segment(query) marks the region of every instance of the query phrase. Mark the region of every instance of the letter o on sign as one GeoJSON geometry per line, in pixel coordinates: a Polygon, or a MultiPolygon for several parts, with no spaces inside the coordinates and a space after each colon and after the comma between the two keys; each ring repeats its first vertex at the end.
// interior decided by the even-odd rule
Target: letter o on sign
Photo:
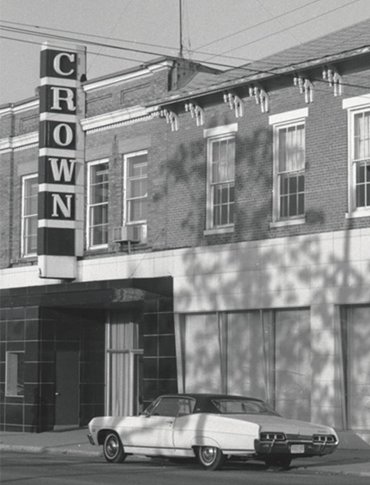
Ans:
{"type": "Polygon", "coordinates": [[[54,129],[53,134],[53,138],[56,143],[60,146],[64,147],[68,146],[72,143],[74,134],[72,129],[68,124],[62,123],[57,125],[54,129]]]}

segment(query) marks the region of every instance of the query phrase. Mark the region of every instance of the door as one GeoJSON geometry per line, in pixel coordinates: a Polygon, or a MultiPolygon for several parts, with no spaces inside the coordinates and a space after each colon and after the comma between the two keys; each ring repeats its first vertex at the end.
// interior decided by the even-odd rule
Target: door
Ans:
{"type": "Polygon", "coordinates": [[[79,350],[57,350],[56,357],[56,380],[55,403],[55,427],[79,426],[79,350]]]}

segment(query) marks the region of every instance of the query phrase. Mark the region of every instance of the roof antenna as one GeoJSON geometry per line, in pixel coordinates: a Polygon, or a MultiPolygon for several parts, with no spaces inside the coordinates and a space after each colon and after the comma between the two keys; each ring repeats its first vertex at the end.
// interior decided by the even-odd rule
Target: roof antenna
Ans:
{"type": "Polygon", "coordinates": [[[179,42],[180,46],[179,57],[182,58],[183,58],[183,44],[182,25],[182,0],[179,0],[179,42]]]}

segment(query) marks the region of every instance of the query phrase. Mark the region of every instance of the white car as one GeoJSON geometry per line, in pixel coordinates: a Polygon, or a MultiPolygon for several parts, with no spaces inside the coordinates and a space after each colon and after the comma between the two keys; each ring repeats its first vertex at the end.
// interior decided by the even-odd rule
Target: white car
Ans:
{"type": "Polygon", "coordinates": [[[333,428],[302,421],[287,419],[280,416],[261,400],[247,397],[216,394],[179,394],[159,396],[140,416],[112,417],[95,417],[90,421],[88,438],[93,445],[103,445],[104,458],[109,462],[121,462],[130,454],[176,458],[195,457],[204,468],[211,470],[219,469],[225,460],[233,457],[261,459],[269,466],[288,468],[293,458],[325,455],[333,452],[338,444],[338,437],[333,428]]]}

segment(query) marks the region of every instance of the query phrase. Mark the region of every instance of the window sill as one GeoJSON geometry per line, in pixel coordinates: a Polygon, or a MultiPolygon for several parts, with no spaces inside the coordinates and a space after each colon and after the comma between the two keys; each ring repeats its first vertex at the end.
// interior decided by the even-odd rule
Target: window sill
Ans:
{"type": "Polygon", "coordinates": [[[348,219],[352,219],[366,217],[370,217],[370,209],[366,209],[358,209],[352,212],[348,212],[345,214],[345,218],[348,219]]]}
{"type": "Polygon", "coordinates": [[[282,220],[274,222],[271,222],[269,226],[271,229],[276,228],[288,226],[298,225],[305,224],[306,220],[305,221],[305,217],[301,217],[303,218],[298,218],[292,219],[282,220]]]}
{"type": "Polygon", "coordinates": [[[103,244],[105,245],[93,246],[87,247],[86,250],[89,253],[99,252],[104,252],[108,249],[109,245],[107,244],[103,244]]]}
{"type": "Polygon", "coordinates": [[[233,233],[234,231],[234,225],[228,225],[230,226],[226,226],[208,229],[204,230],[203,234],[206,236],[211,235],[216,235],[220,234],[233,233]]]}

